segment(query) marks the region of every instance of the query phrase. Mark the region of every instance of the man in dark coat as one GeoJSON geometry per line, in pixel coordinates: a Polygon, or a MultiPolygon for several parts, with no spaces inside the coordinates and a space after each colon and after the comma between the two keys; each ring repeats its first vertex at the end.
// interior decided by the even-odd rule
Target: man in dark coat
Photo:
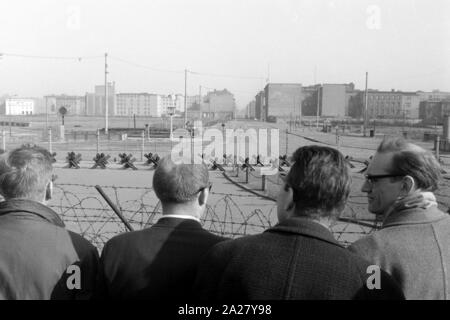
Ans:
{"type": "Polygon", "coordinates": [[[224,239],[203,229],[200,223],[200,219],[205,209],[211,185],[209,181],[208,170],[204,164],[175,164],[167,157],[160,161],[153,178],[153,188],[162,205],[162,218],[150,228],[117,236],[108,241],[103,250],[101,258],[101,276],[99,286],[99,295],[104,298],[123,299],[149,299],[177,301],[185,301],[192,298],[191,293],[198,263],[201,258],[211,247],[224,239]]]}
{"type": "Polygon", "coordinates": [[[337,150],[327,147],[307,146],[298,149],[292,157],[295,162],[287,176],[284,184],[280,190],[277,203],[278,224],[260,234],[220,243],[213,248],[203,260],[199,269],[195,287],[196,296],[203,300],[248,299],[252,300],[277,299],[402,299],[403,295],[395,283],[385,272],[346,250],[334,238],[329,228],[335,218],[342,212],[350,190],[350,175],[344,158],[337,150]]]}
{"type": "Polygon", "coordinates": [[[0,299],[87,299],[92,297],[98,268],[98,250],[82,237],[65,229],[63,222],[56,212],[46,206],[46,202],[51,198],[52,190],[52,156],[47,150],[34,146],[25,146],[2,155],[0,161],[0,192],[6,201],[0,202],[0,299]]]}
{"type": "Polygon", "coordinates": [[[382,220],[382,226],[380,230],[353,243],[349,250],[355,252],[374,264],[378,264],[398,282],[407,299],[420,300],[450,300],[450,216],[439,209],[434,192],[438,189],[441,176],[441,167],[434,155],[430,152],[401,138],[386,137],[380,144],[366,171],[366,180],[361,189],[368,197],[368,210],[382,220]]]}

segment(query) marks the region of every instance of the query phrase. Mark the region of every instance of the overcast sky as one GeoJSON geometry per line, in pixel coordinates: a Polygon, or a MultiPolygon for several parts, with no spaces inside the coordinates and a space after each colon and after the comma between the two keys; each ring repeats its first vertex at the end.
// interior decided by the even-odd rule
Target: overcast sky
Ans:
{"type": "Polygon", "coordinates": [[[0,60],[0,94],[16,94],[20,96],[41,96],[47,94],[82,94],[93,91],[94,85],[104,83],[104,52],[109,53],[109,79],[116,82],[116,92],[184,93],[184,69],[207,74],[235,76],[235,78],[188,74],[188,95],[198,94],[200,85],[205,88],[228,89],[235,94],[238,107],[244,107],[265,84],[270,69],[270,82],[313,84],[315,77],[318,83],[355,83],[357,88],[364,89],[365,71],[369,71],[369,87],[378,89],[421,90],[437,89],[450,91],[450,0],[405,0],[387,1],[343,0],[329,1],[307,0],[251,0],[187,0],[65,1],[57,0],[39,1],[1,0],[0,5],[0,53],[52,57],[92,57],[80,60],[21,58],[4,55],[0,60]]]}

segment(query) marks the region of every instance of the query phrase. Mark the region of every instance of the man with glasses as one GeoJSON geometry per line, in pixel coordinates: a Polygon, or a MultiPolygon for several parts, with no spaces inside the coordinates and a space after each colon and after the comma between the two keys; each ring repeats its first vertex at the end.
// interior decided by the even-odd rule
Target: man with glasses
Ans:
{"type": "Polygon", "coordinates": [[[431,153],[416,145],[407,142],[401,138],[388,138],[382,141],[366,171],[366,180],[361,190],[368,195],[368,210],[377,216],[382,222],[381,230],[355,242],[349,249],[359,254],[371,262],[378,265],[392,275],[399,284],[404,292],[407,299],[450,299],[450,216],[438,209],[436,199],[433,193],[438,187],[441,176],[439,163],[431,153]]]}
{"type": "Polygon", "coordinates": [[[100,298],[126,299],[135,299],[176,300],[185,301],[191,297],[191,290],[195,277],[197,264],[202,256],[215,244],[226,239],[215,235],[203,229],[200,220],[205,210],[211,187],[207,167],[203,164],[175,164],[169,156],[161,160],[158,165],[153,177],[153,188],[162,205],[162,216],[151,228],[127,233],[115,237],[108,241],[103,250],[100,263],[100,271],[101,275],[98,288],[98,294],[100,298]]]}
{"type": "Polygon", "coordinates": [[[294,163],[280,188],[277,203],[278,224],[262,233],[216,244],[202,261],[195,286],[196,295],[202,300],[226,300],[247,299],[251,300],[326,299],[402,299],[403,295],[391,277],[376,266],[380,282],[378,288],[370,287],[373,265],[348,251],[334,239],[330,227],[343,210],[350,191],[350,175],[346,161],[340,152],[329,147],[313,146],[306,146],[298,149],[293,156],[294,163]]]}

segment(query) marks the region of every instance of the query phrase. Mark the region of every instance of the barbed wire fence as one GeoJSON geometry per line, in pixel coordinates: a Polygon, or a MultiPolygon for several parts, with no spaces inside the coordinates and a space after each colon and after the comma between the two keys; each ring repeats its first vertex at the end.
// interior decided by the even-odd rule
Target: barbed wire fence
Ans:
{"type": "MultiPolygon", "coordinates": [[[[253,191],[253,193],[228,194],[212,192],[212,196],[202,221],[204,228],[214,233],[232,238],[259,233],[276,224],[277,220],[276,206],[274,199],[282,183],[281,175],[265,176],[265,187],[261,189],[262,181],[262,176],[250,171],[247,179],[245,171],[241,170],[227,172],[240,187],[253,191]],[[243,208],[242,202],[249,202],[258,197],[258,192],[265,197],[260,207],[250,206],[243,208]]],[[[97,192],[94,185],[78,184],[57,184],[55,188],[55,197],[50,206],[65,220],[67,228],[82,235],[92,242],[100,251],[105,242],[115,235],[128,231],[125,225],[101,196],[97,192]]],[[[126,219],[135,230],[141,230],[154,224],[161,216],[161,206],[152,188],[113,186],[101,186],[105,192],[112,199],[126,219]]],[[[332,228],[335,238],[343,244],[348,245],[361,237],[374,231],[379,227],[379,222],[374,220],[372,216],[367,214],[367,203],[366,196],[360,192],[353,191],[349,198],[343,214],[332,228]]],[[[447,211],[449,205],[450,179],[444,179],[439,190],[436,194],[441,209],[447,211]]],[[[103,140],[101,152],[105,149],[115,152],[123,151],[124,144],[129,142],[103,140]]],[[[152,151],[152,146],[162,152],[171,148],[167,142],[157,140],[153,140],[154,144],[145,148],[145,152],[152,151]]],[[[84,142],[80,142],[80,146],[70,145],[73,149],[90,152],[89,156],[94,155],[95,146],[83,146],[84,142]]],[[[136,152],[140,151],[140,142],[137,140],[125,146],[136,152]]],[[[364,178],[362,174],[353,174],[354,182],[361,184],[364,178]]],[[[61,150],[65,150],[65,146],[61,145],[61,150]]],[[[22,143],[19,138],[18,144],[22,143]]]]}
{"type": "MultiPolygon", "coordinates": [[[[124,224],[108,205],[104,199],[95,191],[95,186],[82,184],[60,184],[55,186],[54,199],[50,205],[62,218],[68,229],[80,234],[90,241],[100,250],[108,240],[114,236],[127,231],[124,224]]],[[[276,224],[277,220],[276,203],[270,200],[259,202],[260,206],[255,210],[254,206],[242,205],[242,203],[253,203],[255,196],[247,193],[229,195],[229,194],[211,192],[211,200],[201,221],[204,228],[216,234],[231,238],[235,238],[260,233],[276,224]]],[[[102,186],[103,191],[114,201],[124,217],[135,230],[140,230],[152,226],[162,215],[161,206],[152,188],[109,186],[102,186]]],[[[337,240],[346,245],[375,230],[375,226],[348,219],[341,219],[333,226],[332,230],[337,240]]]]}

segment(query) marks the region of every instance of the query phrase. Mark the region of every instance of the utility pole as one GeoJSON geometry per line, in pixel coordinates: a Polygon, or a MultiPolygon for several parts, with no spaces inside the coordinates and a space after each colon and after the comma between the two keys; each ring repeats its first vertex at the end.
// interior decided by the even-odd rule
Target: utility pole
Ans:
{"type": "Polygon", "coordinates": [[[185,83],[184,100],[184,109],[185,111],[184,124],[185,122],[184,127],[185,129],[187,125],[187,69],[185,69],[185,83]]]}
{"type": "MultiPolygon", "coordinates": [[[[319,123],[319,102],[320,90],[320,86],[318,86],[317,93],[317,103],[316,120],[316,129],[318,129],[319,123]]],[[[314,66],[314,85],[316,85],[317,81],[317,66],[314,66]]]]}
{"type": "Polygon", "coordinates": [[[317,94],[317,105],[316,122],[316,129],[318,129],[319,125],[319,108],[320,102],[319,104],[320,98],[320,89],[321,89],[320,85],[318,85],[317,94]]]}
{"type": "Polygon", "coordinates": [[[105,135],[108,134],[108,91],[107,74],[108,74],[107,67],[108,69],[107,60],[107,53],[105,53],[105,135]]]}
{"type": "Polygon", "coordinates": [[[365,90],[365,101],[364,114],[363,131],[364,137],[366,137],[367,116],[368,108],[368,72],[366,72],[365,90]]]}
{"type": "MultiPolygon", "coordinates": [[[[293,114],[292,113],[291,116],[291,120],[290,118],[291,123],[291,127],[290,129],[292,133],[292,121],[296,121],[294,120],[296,119],[293,120],[292,115],[293,115],[295,116],[293,117],[296,118],[295,113],[296,115],[296,111],[295,108],[296,110],[295,106],[296,108],[295,101],[296,103],[295,99],[295,95],[294,94],[293,101],[293,114]]],[[[294,129],[296,125],[296,122],[294,122],[294,129]]]]}
{"type": "Polygon", "coordinates": [[[201,106],[201,84],[199,87],[199,101],[198,101],[200,113],[201,115],[201,120],[203,120],[203,114],[201,106]]]}
{"type": "Polygon", "coordinates": [[[302,124],[302,102],[300,102],[299,107],[299,128],[301,128],[302,124]]]}
{"type": "Polygon", "coordinates": [[[46,95],[45,99],[46,113],[46,127],[45,129],[47,132],[48,128],[48,98],[46,95]]]}

